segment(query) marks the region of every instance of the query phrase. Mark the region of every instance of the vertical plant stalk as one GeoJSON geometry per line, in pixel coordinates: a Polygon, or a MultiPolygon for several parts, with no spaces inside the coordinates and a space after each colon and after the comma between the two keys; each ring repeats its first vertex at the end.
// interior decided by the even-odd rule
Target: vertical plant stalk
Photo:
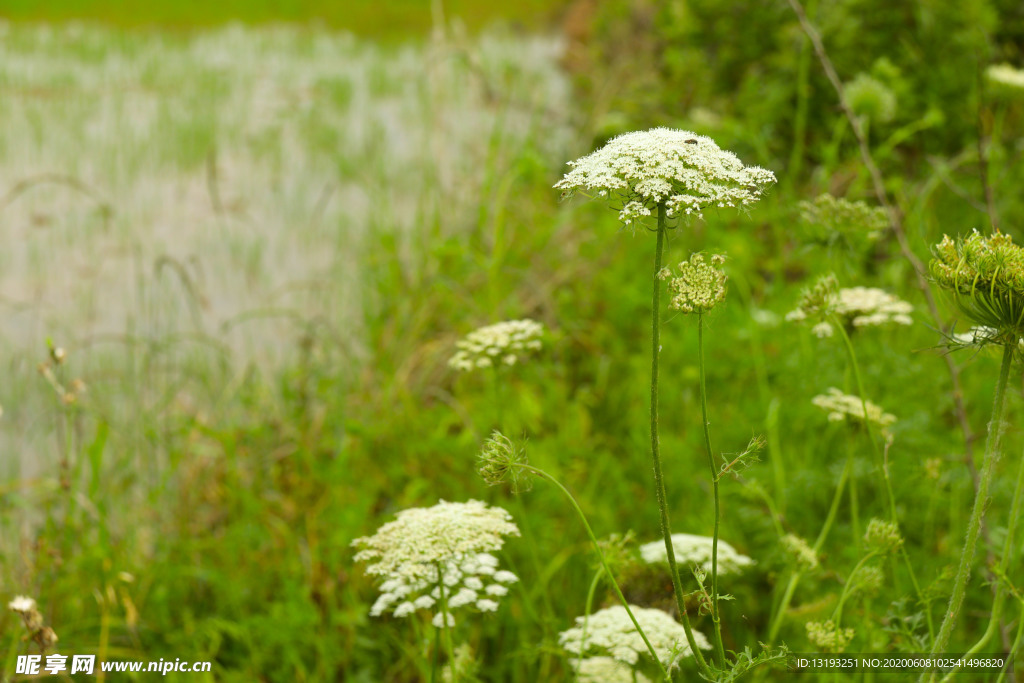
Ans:
{"type": "Polygon", "coordinates": [[[719,478],[715,465],[710,438],[707,404],[706,377],[703,336],[704,324],[704,313],[698,313],[698,351],[700,390],[703,430],[705,444],[713,487],[714,509],[714,525],[712,555],[712,573],[711,577],[712,593],[712,619],[714,627],[713,640],[716,662],[720,667],[724,667],[725,659],[724,648],[722,644],[718,594],[718,576],[717,571],[718,545],[720,526],[720,509],[719,478]]]}
{"type": "MultiPolygon", "coordinates": [[[[848,457],[835,491],[826,519],[812,548],[816,554],[820,551],[834,523],[846,484],[852,472],[853,459],[848,457]]],[[[787,609],[797,586],[805,571],[798,567],[791,576],[769,629],[768,644],[774,643],[779,631],[787,609]]]]}
{"type": "Polygon", "coordinates": [[[989,426],[980,479],[955,581],[948,608],[932,649],[933,656],[943,652],[948,644],[965,596],[966,586],[975,554],[976,546],[989,496],[989,490],[994,474],[995,464],[998,459],[1001,439],[1004,429],[1003,418],[1006,390],[1013,351],[1013,344],[1005,344],[994,400],[992,416],[989,426]]]}
{"type": "MultiPolygon", "coordinates": [[[[868,415],[867,402],[861,374],[851,340],[842,323],[838,318],[833,318],[833,325],[839,329],[842,335],[859,394],[864,418],[864,425],[876,459],[876,467],[881,473],[888,503],[890,521],[899,526],[895,500],[885,456],[879,451],[868,415]]],[[[929,603],[921,590],[905,544],[901,544],[899,551],[902,557],[919,603],[923,606],[929,633],[929,639],[934,642],[934,627],[929,603]]]]}
{"type": "Polygon", "coordinates": [[[652,279],[653,285],[652,308],[652,357],[650,423],[651,449],[655,481],[655,489],[660,512],[660,525],[666,548],[666,552],[678,611],[685,630],[688,642],[702,672],[710,675],[710,670],[696,645],[689,622],[672,540],[661,460],[658,430],[658,388],[660,341],[660,304],[661,282],[659,275],[662,269],[665,236],[667,231],[667,208],[664,202],[660,202],[658,208],[656,252],[652,279]]]}
{"type": "Polygon", "coordinates": [[[448,659],[448,664],[452,673],[452,682],[457,683],[458,675],[455,664],[455,660],[454,649],[451,630],[448,620],[450,613],[448,606],[448,595],[445,588],[444,581],[444,575],[442,567],[440,563],[437,564],[438,574],[438,584],[440,592],[441,609],[443,626],[437,628],[443,629],[444,642],[448,659]]]}
{"type": "MultiPolygon", "coordinates": [[[[1009,516],[1006,535],[997,573],[999,580],[996,584],[995,596],[987,629],[980,639],[967,651],[963,658],[968,658],[976,655],[982,651],[999,629],[1003,609],[1007,595],[1006,576],[1010,558],[1016,556],[1016,546],[1015,539],[1017,527],[1021,518],[1024,501],[1024,458],[1022,458],[1018,467],[1018,474],[1009,516]]],[[[942,679],[943,683],[952,679],[959,670],[956,666],[942,679]]]]}
{"type": "MultiPolygon", "coordinates": [[[[555,478],[543,470],[529,465],[517,464],[516,466],[552,483],[566,496],[580,519],[599,559],[604,572],[608,577],[618,598],[625,609],[633,624],[666,681],[670,682],[671,678],[633,613],[629,604],[608,565],[606,559],[597,539],[585,515],[572,494],[555,478]]],[[[683,623],[687,636],[687,640],[702,671],[710,675],[710,671],[696,646],[689,624],[684,618],[683,623]]]]}

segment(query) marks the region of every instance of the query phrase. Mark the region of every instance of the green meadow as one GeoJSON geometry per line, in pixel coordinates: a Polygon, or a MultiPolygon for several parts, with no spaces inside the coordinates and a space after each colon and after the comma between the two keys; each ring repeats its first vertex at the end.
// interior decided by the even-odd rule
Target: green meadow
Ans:
{"type": "MultiPolygon", "coordinates": [[[[724,1],[521,3],[505,8],[470,2],[242,3],[8,2],[0,10],[0,602],[0,682],[37,679],[16,669],[24,655],[95,655],[98,661],[210,661],[210,672],[167,674],[170,681],[397,681],[915,680],[1024,681],[1024,440],[1021,435],[1024,257],[1000,239],[1024,240],[1024,14],[1010,1],[892,7],[877,0],[751,3],[724,1]],[[669,155],[711,154],[697,181],[670,179],[698,210],[672,214],[643,188],[555,188],[576,161],[628,133],[660,127],[683,130],[669,155]],[[376,575],[361,547],[400,512],[474,500],[505,510],[517,528],[492,546],[447,550],[466,528],[429,526],[391,552],[421,557],[376,575]],[[794,673],[794,654],[932,656],[972,652],[1001,666],[885,675],[871,670],[794,673]],[[709,639],[699,659],[679,634],[649,649],[628,630],[603,643],[599,614],[622,603],[660,613],[709,639]],[[515,576],[472,604],[456,605],[442,575],[477,552],[515,576]],[[467,366],[451,362],[474,330],[519,319],[539,322],[538,344],[479,353],[467,366]],[[679,306],[694,253],[724,255],[725,297],[706,308],[679,306]],[[662,511],[675,533],[706,537],[709,551],[675,545],[678,567],[649,556],[665,552],[662,511]],[[775,176],[757,187],[721,170],[718,148],[775,176]],[[659,370],[656,439],[665,497],[658,496],[651,450],[652,350],[659,370]],[[427,582],[379,609],[387,578],[427,582]],[[441,590],[407,615],[395,605],[433,587],[441,590]],[[715,200],[711,180],[751,201],[715,200]],[[602,657],[603,674],[588,674],[584,659],[602,657]],[[647,207],[626,224],[630,200],[647,207]]],[[[148,680],[158,673],[63,673],[63,680],[148,680]]]]}

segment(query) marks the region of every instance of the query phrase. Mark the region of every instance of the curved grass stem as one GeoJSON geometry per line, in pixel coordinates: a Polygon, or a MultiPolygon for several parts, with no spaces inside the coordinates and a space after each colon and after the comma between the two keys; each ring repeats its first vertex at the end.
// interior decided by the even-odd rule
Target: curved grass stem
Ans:
{"type": "MultiPolygon", "coordinates": [[[[868,416],[867,401],[858,362],[849,335],[840,319],[833,317],[833,326],[839,329],[846,349],[861,401],[865,428],[875,456],[876,468],[881,474],[889,508],[890,521],[899,527],[899,522],[893,490],[886,460],[877,444],[871,422],[868,416]]],[[[924,609],[929,635],[929,641],[934,643],[935,635],[929,601],[925,598],[918,581],[905,544],[902,544],[899,550],[919,603],[924,609]]]]}
{"type": "MultiPolygon", "coordinates": [[[[543,470],[529,465],[517,464],[516,466],[552,483],[564,494],[571,504],[581,521],[598,557],[602,567],[613,587],[616,594],[659,669],[665,680],[671,680],[667,671],[634,615],[614,576],[609,567],[595,535],[585,515],[572,494],[555,478],[543,470]]],[[[688,624],[684,621],[684,626],[687,630],[688,641],[693,638],[688,624]]],[[[700,654],[693,642],[691,647],[696,657],[700,654]]]]}

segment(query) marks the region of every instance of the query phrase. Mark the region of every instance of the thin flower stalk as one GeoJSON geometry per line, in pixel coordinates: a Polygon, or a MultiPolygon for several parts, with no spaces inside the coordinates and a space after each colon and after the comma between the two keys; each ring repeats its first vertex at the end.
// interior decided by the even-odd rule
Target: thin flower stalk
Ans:
{"type": "Polygon", "coordinates": [[[712,619],[714,627],[713,634],[714,653],[719,666],[724,666],[725,660],[724,648],[722,643],[718,593],[718,545],[720,526],[720,506],[719,479],[714,460],[710,438],[707,403],[706,376],[704,353],[704,313],[698,313],[698,350],[700,393],[704,439],[713,485],[714,509],[714,521],[711,580],[712,590],[712,619]]]}
{"type": "Polygon", "coordinates": [[[1006,391],[1014,346],[1008,343],[1004,349],[985,449],[980,479],[955,580],[953,589],[945,616],[933,645],[932,654],[936,656],[945,651],[958,618],[964,599],[968,580],[985,511],[989,498],[989,490],[994,476],[995,464],[998,459],[1002,435],[1005,427],[1003,419],[1006,391]]]}
{"type": "MultiPolygon", "coordinates": [[[[1016,532],[1021,517],[1024,504],[1024,458],[1022,458],[1018,467],[1018,474],[1009,516],[1008,524],[1001,557],[996,570],[998,580],[988,626],[980,639],[965,653],[964,658],[968,658],[981,653],[999,630],[1002,614],[1008,593],[1005,579],[1005,575],[1009,567],[1009,559],[1016,556],[1016,532]]],[[[954,667],[942,682],[952,679],[958,669],[954,667]]]]}
{"type": "MultiPolygon", "coordinates": [[[[865,426],[876,458],[876,467],[881,473],[888,504],[890,520],[894,525],[899,523],[893,491],[886,461],[879,449],[874,437],[873,426],[870,420],[865,419],[865,426]]],[[[935,633],[929,603],[922,592],[906,547],[902,544],[900,551],[908,574],[919,602],[925,609],[926,622],[928,627],[930,641],[935,641],[935,633]]],[[[839,326],[853,372],[859,394],[861,398],[864,415],[868,416],[868,406],[865,396],[865,392],[859,367],[850,337],[842,326],[839,326]]]]}
{"type": "MultiPolygon", "coordinates": [[[[632,612],[628,601],[624,595],[608,564],[597,538],[592,529],[584,513],[572,494],[555,478],[543,470],[526,464],[517,464],[516,466],[552,483],[558,488],[569,501],[576,512],[592,544],[604,571],[608,577],[618,598],[624,607],[651,655],[657,663],[665,680],[670,680],[668,675],[657,654],[632,612]]],[[[696,657],[700,656],[688,622],[684,619],[683,623],[687,634],[687,639],[696,657]]],[[[702,668],[710,673],[705,663],[702,668]]],[[[704,660],[698,659],[699,664],[704,660]]]]}

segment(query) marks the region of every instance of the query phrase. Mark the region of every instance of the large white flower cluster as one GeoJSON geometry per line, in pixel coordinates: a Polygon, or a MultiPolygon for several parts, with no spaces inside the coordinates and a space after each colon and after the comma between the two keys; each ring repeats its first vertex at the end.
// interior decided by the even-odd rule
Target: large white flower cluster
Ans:
{"type": "Polygon", "coordinates": [[[758,200],[766,186],[776,181],[773,173],[757,166],[744,167],[736,155],[722,149],[710,138],[687,131],[664,128],[619,135],[597,151],[568,164],[573,168],[553,187],[563,190],[563,196],[569,196],[580,190],[619,197],[624,202],[618,218],[627,225],[650,214],[660,203],[665,202],[668,216],[699,214],[708,206],[729,207],[748,205],[758,200]]]}
{"type": "Polygon", "coordinates": [[[541,323],[528,319],[501,322],[477,329],[456,343],[457,351],[449,361],[449,366],[459,371],[471,371],[477,368],[485,368],[494,367],[500,364],[512,366],[528,352],[539,350],[542,346],[541,338],[544,332],[544,327],[541,323]]]}
{"type": "Polygon", "coordinates": [[[841,421],[852,419],[863,422],[868,421],[878,425],[883,431],[898,420],[894,415],[884,412],[881,407],[869,401],[862,402],[861,397],[846,394],[833,387],[828,389],[826,394],[815,396],[812,400],[812,404],[828,412],[828,421],[841,421]]]}
{"type": "MultiPolygon", "coordinates": [[[[588,618],[576,617],[577,626],[562,632],[559,636],[559,643],[569,653],[577,656],[593,654],[607,656],[630,666],[638,665],[642,656],[649,657],[650,653],[624,607],[617,605],[597,611],[588,618]],[[583,624],[587,624],[585,641],[583,624]]],[[[630,608],[665,668],[671,670],[678,666],[680,660],[691,655],[684,628],[664,611],[630,605],[630,608]]],[[[693,635],[698,647],[702,649],[710,649],[710,644],[704,634],[694,631],[693,635]]]]}
{"type": "MultiPolygon", "coordinates": [[[[835,313],[840,319],[857,327],[879,326],[891,323],[905,325],[909,325],[913,322],[910,314],[913,310],[913,305],[879,288],[863,287],[853,287],[838,290],[828,301],[828,312],[835,313]]],[[[818,337],[831,337],[834,331],[828,322],[820,322],[812,330],[818,337]]],[[[802,308],[798,308],[786,315],[787,321],[802,321],[808,318],[810,314],[802,308]]]]}
{"type": "Polygon", "coordinates": [[[382,593],[370,610],[373,617],[390,611],[397,617],[404,617],[418,610],[428,610],[435,613],[433,621],[438,626],[455,624],[451,611],[469,605],[481,611],[495,611],[498,606],[497,600],[508,592],[507,586],[519,580],[512,572],[498,569],[499,561],[490,552],[502,548],[505,536],[519,536],[519,531],[506,510],[473,500],[463,503],[442,502],[430,508],[411,508],[398,513],[396,520],[385,524],[373,536],[356,539],[352,545],[362,549],[355,555],[355,560],[370,562],[366,573],[384,578],[379,588],[382,593]]]}
{"type": "MultiPolygon", "coordinates": [[[[713,538],[682,533],[672,534],[672,541],[676,561],[687,566],[698,565],[706,572],[711,572],[712,562],[713,538]]],[[[719,538],[718,545],[718,575],[738,574],[754,564],[754,560],[740,553],[728,543],[719,538]]],[[[666,548],[663,539],[640,546],[639,550],[644,561],[650,564],[668,563],[666,548]]]]}
{"type": "Polygon", "coordinates": [[[637,672],[631,667],[610,657],[590,657],[573,663],[577,675],[576,679],[577,683],[651,683],[649,678],[637,672]]]}

